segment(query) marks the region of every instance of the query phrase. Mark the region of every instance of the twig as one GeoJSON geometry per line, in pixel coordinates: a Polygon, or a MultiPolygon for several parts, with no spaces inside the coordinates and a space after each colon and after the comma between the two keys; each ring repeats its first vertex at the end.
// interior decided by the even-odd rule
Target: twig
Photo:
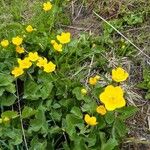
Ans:
{"type": "Polygon", "coordinates": [[[80,14],[83,7],[83,2],[82,4],[77,15],[73,20],[73,22],[78,18],[80,14]]]}
{"type": "Polygon", "coordinates": [[[150,26],[143,26],[145,27],[141,27],[130,29],[123,31],[123,33],[134,31],[140,30],[148,28],[150,28],[150,26]]]}
{"type": "Polygon", "coordinates": [[[146,53],[142,52],[144,51],[142,50],[138,47],[130,40],[118,30],[105,19],[99,15],[94,11],[93,12],[94,14],[106,23],[111,27],[119,34],[133,46],[138,50],[146,57],[149,59],[150,59],[150,55],[149,57],[146,53]]]}
{"type": "Polygon", "coordinates": [[[85,86],[88,87],[87,84],[88,84],[88,80],[90,75],[91,70],[94,58],[94,54],[93,53],[89,67],[88,74],[86,79],[85,86]]]}
{"type": "Polygon", "coordinates": [[[84,69],[87,67],[86,65],[82,67],[76,72],[71,76],[71,80],[73,78],[78,74],[84,69]]]}
{"type": "Polygon", "coordinates": [[[28,146],[27,143],[24,129],[23,124],[21,110],[20,101],[18,89],[17,80],[16,81],[16,88],[17,96],[18,102],[17,100],[18,103],[19,113],[21,126],[23,135],[24,142],[26,149],[27,150],[28,150],[28,146]]]}
{"type": "Polygon", "coordinates": [[[59,26],[64,27],[66,27],[72,29],[79,30],[77,31],[82,31],[87,32],[85,31],[91,30],[89,29],[95,25],[93,24],[92,24],[87,28],[83,28],[71,26],[63,25],[62,24],[59,26]]]}
{"type": "Polygon", "coordinates": [[[150,145],[150,141],[143,140],[132,138],[127,138],[125,142],[123,143],[132,143],[143,144],[150,145]]]}
{"type": "Polygon", "coordinates": [[[66,27],[71,29],[80,30],[78,31],[84,30],[86,29],[82,28],[72,26],[62,25],[62,24],[59,26],[66,27]]]}

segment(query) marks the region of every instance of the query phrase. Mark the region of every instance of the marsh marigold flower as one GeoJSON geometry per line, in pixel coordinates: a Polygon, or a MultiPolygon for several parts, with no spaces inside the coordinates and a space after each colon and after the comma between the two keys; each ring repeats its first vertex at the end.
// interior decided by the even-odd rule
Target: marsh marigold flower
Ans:
{"type": "Polygon", "coordinates": [[[97,83],[97,79],[93,77],[90,77],[89,80],[89,84],[94,85],[98,84],[97,83]]]}
{"type": "Polygon", "coordinates": [[[1,43],[2,48],[3,47],[7,47],[9,45],[9,41],[7,40],[2,40],[1,43]]]}
{"type": "Polygon", "coordinates": [[[16,48],[16,52],[20,54],[24,53],[25,51],[23,47],[17,46],[16,48]]]}
{"type": "Polygon", "coordinates": [[[61,44],[65,44],[70,42],[70,37],[71,35],[68,31],[67,33],[63,32],[62,31],[61,35],[57,35],[57,39],[61,44]]]}
{"type": "Polygon", "coordinates": [[[11,73],[13,74],[15,78],[23,74],[24,73],[23,69],[19,67],[15,67],[12,71],[11,73]]]}
{"type": "Polygon", "coordinates": [[[81,91],[82,94],[85,95],[87,94],[87,90],[84,88],[82,88],[81,91]]]}
{"type": "Polygon", "coordinates": [[[107,111],[106,112],[106,108],[102,105],[101,105],[99,106],[98,106],[96,110],[98,114],[99,113],[101,115],[105,115],[107,111]]]}
{"type": "Polygon", "coordinates": [[[49,2],[45,2],[47,3],[43,3],[43,9],[44,11],[48,11],[51,10],[52,6],[53,5],[49,2]]]}
{"type": "Polygon", "coordinates": [[[34,62],[35,60],[36,62],[39,58],[39,56],[37,52],[32,53],[34,52],[30,52],[28,56],[29,60],[34,62]]]}
{"type": "Polygon", "coordinates": [[[85,122],[89,125],[94,126],[98,124],[97,120],[96,122],[96,117],[92,116],[91,118],[87,113],[84,118],[85,122]]]}
{"type": "Polygon", "coordinates": [[[117,68],[112,70],[112,79],[117,82],[121,82],[126,80],[127,79],[129,75],[125,70],[120,67],[117,68]]]}
{"type": "Polygon", "coordinates": [[[32,63],[30,62],[29,58],[25,57],[27,58],[22,59],[24,60],[18,59],[18,61],[19,67],[23,69],[27,69],[31,67],[32,63]]]}
{"type": "Polygon", "coordinates": [[[47,63],[47,59],[45,58],[39,57],[38,61],[37,61],[36,65],[41,68],[42,67],[44,67],[47,63]]]}
{"type": "Polygon", "coordinates": [[[12,39],[12,43],[17,46],[18,46],[22,44],[23,38],[22,38],[18,36],[13,38],[12,39]]]}
{"type": "Polygon", "coordinates": [[[43,68],[44,66],[44,71],[48,73],[55,71],[56,65],[54,64],[50,61],[50,62],[44,65],[43,68]]]}
{"type": "Polygon", "coordinates": [[[113,87],[115,86],[109,85],[105,88],[104,92],[102,92],[99,96],[100,101],[104,103],[105,107],[108,111],[112,111],[116,109],[116,108],[120,108],[125,106],[126,102],[123,96],[124,92],[122,88],[119,86],[113,87]]]}
{"type": "Polygon", "coordinates": [[[30,25],[29,25],[26,27],[26,31],[30,33],[30,32],[34,31],[33,27],[30,25]]]}
{"type": "Polygon", "coordinates": [[[96,85],[98,81],[99,79],[100,81],[100,77],[101,76],[97,75],[94,77],[90,77],[89,80],[89,84],[94,85],[96,85]]]}
{"type": "Polygon", "coordinates": [[[54,49],[59,52],[62,52],[62,44],[58,44],[55,40],[52,40],[51,43],[52,44],[54,49]]]}
{"type": "Polygon", "coordinates": [[[100,76],[98,75],[97,75],[94,77],[98,80],[100,80],[100,76]]]}

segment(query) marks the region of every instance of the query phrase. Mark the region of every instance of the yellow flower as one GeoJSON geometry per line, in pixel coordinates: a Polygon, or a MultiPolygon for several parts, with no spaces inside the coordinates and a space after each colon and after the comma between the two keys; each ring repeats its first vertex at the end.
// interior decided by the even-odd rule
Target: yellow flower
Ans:
{"type": "Polygon", "coordinates": [[[55,40],[52,40],[51,43],[56,51],[61,52],[62,52],[62,44],[58,44],[55,40]]]}
{"type": "Polygon", "coordinates": [[[56,41],[55,40],[51,40],[51,44],[53,45],[56,41]]]}
{"type": "Polygon", "coordinates": [[[7,40],[2,40],[1,43],[2,48],[3,47],[7,47],[9,45],[9,41],[7,40]]]}
{"type": "Polygon", "coordinates": [[[112,70],[112,79],[117,82],[125,81],[128,77],[129,75],[125,70],[120,67],[117,68],[112,70]]]}
{"type": "Polygon", "coordinates": [[[82,87],[81,92],[84,96],[85,95],[87,94],[87,90],[83,88],[82,87]]]}
{"type": "Polygon", "coordinates": [[[84,118],[85,122],[89,125],[94,126],[99,122],[96,122],[96,117],[92,116],[91,118],[87,113],[84,118]]]}
{"type": "Polygon", "coordinates": [[[55,71],[56,65],[54,64],[50,61],[50,62],[44,65],[44,71],[48,73],[55,71]]]}
{"type": "Polygon", "coordinates": [[[100,76],[98,75],[97,75],[94,77],[98,80],[100,80],[100,76]]]}
{"type": "Polygon", "coordinates": [[[12,71],[11,73],[13,74],[15,78],[23,74],[24,73],[23,69],[19,67],[15,67],[12,71]]]}
{"type": "Polygon", "coordinates": [[[27,58],[22,59],[24,60],[18,59],[18,61],[19,67],[23,69],[27,69],[31,67],[32,63],[30,62],[29,58],[25,57],[27,58]]]}
{"type": "Polygon", "coordinates": [[[30,33],[31,32],[34,30],[32,26],[30,25],[29,24],[26,28],[26,31],[30,33]]]}
{"type": "Polygon", "coordinates": [[[25,52],[24,48],[19,46],[16,47],[16,52],[20,54],[25,52]]]}
{"type": "Polygon", "coordinates": [[[89,80],[89,84],[94,85],[96,85],[97,81],[97,79],[93,77],[90,77],[89,80]]]}
{"type": "Polygon", "coordinates": [[[32,53],[31,51],[28,56],[29,60],[33,61],[33,62],[38,60],[39,58],[39,56],[37,52],[32,53]]]}
{"type": "Polygon", "coordinates": [[[43,9],[44,11],[48,11],[51,10],[52,6],[53,5],[49,2],[45,2],[47,3],[43,3],[43,9]]]}
{"type": "Polygon", "coordinates": [[[12,43],[17,46],[18,46],[22,44],[23,38],[22,38],[18,36],[13,38],[12,39],[12,43]]]}
{"type": "Polygon", "coordinates": [[[101,76],[97,75],[94,77],[90,77],[89,80],[89,84],[94,85],[96,85],[98,81],[99,79],[100,81],[100,77],[101,76]]]}
{"type": "Polygon", "coordinates": [[[99,99],[102,100],[100,101],[104,103],[105,107],[108,111],[112,111],[116,109],[116,108],[120,108],[124,106],[125,106],[126,102],[123,96],[124,92],[122,88],[119,86],[113,87],[115,86],[109,85],[105,88],[104,92],[103,92],[99,95],[99,99]]]}
{"type": "Polygon", "coordinates": [[[97,112],[98,113],[102,115],[105,115],[107,111],[106,110],[104,106],[103,105],[99,105],[101,106],[98,106],[96,110],[97,112]]]}
{"type": "Polygon", "coordinates": [[[47,63],[47,59],[45,58],[39,57],[38,62],[37,61],[36,65],[41,68],[42,67],[44,67],[47,63]]]}
{"type": "Polygon", "coordinates": [[[63,32],[62,31],[61,35],[57,35],[57,39],[61,44],[65,44],[70,42],[70,37],[71,35],[68,31],[67,33],[63,32]]]}

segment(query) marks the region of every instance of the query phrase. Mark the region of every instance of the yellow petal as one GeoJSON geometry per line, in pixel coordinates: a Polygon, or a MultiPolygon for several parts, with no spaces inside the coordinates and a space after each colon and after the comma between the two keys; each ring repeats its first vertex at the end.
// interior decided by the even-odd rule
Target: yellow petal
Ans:
{"type": "Polygon", "coordinates": [[[105,115],[107,111],[106,110],[104,106],[103,105],[99,105],[101,106],[98,106],[96,110],[97,112],[98,113],[102,115],[105,115]]]}
{"type": "Polygon", "coordinates": [[[32,26],[30,25],[29,24],[26,28],[26,31],[30,33],[31,32],[34,30],[32,26]]]}
{"type": "Polygon", "coordinates": [[[126,80],[127,79],[129,75],[123,68],[119,67],[117,68],[112,70],[112,79],[117,82],[121,82],[126,80]]]}
{"type": "Polygon", "coordinates": [[[2,48],[3,47],[7,47],[9,45],[9,41],[7,40],[2,40],[1,43],[2,48]]]}
{"type": "Polygon", "coordinates": [[[21,45],[23,40],[24,39],[18,36],[12,38],[12,43],[17,46],[21,45]]]}
{"type": "Polygon", "coordinates": [[[50,62],[44,65],[44,71],[48,73],[50,73],[54,71],[55,71],[56,65],[54,64],[50,61],[50,62]]]}

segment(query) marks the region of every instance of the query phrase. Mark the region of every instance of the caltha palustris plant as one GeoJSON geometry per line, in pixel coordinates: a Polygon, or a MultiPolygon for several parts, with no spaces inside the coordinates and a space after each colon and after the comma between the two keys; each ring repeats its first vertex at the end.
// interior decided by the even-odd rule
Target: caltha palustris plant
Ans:
{"type": "MultiPolygon", "coordinates": [[[[62,32],[57,34],[46,32],[45,31],[42,35],[39,27],[33,23],[23,26],[24,30],[18,34],[1,40],[1,47],[3,56],[7,56],[0,59],[2,66],[0,72],[0,93],[1,99],[0,138],[1,148],[8,149],[37,149],[41,150],[52,149],[57,149],[61,148],[66,149],[75,149],[80,150],[88,149],[95,150],[99,149],[104,150],[112,150],[116,148],[127,131],[125,124],[125,120],[133,114],[136,110],[134,107],[126,106],[125,92],[122,88],[122,82],[128,78],[128,73],[120,67],[112,70],[112,79],[108,85],[102,85],[99,81],[104,79],[98,75],[93,76],[88,79],[88,88],[75,77],[71,79],[70,73],[75,70],[74,65],[76,58],[82,57],[82,53],[77,57],[77,52],[81,41],[71,39],[71,34],[68,32],[62,32]],[[44,41],[42,44],[39,42],[44,41]]],[[[50,2],[42,3],[41,9],[42,11],[43,22],[39,22],[47,27],[47,19],[53,16],[57,7],[50,2]]],[[[76,70],[78,76],[78,70],[76,70]]]]}

